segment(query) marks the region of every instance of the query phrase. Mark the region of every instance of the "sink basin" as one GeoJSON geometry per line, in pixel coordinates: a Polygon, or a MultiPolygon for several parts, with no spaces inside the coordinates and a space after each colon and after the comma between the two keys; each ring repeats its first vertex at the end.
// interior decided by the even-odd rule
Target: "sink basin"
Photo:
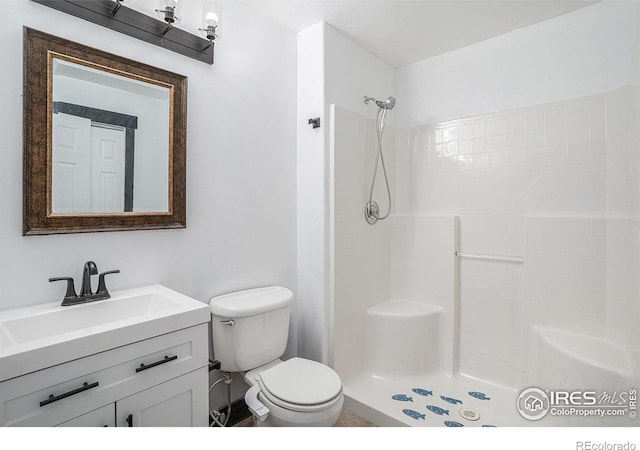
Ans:
{"type": "Polygon", "coordinates": [[[106,300],[72,306],[56,308],[14,319],[10,319],[0,322],[0,348],[94,327],[122,320],[135,318],[180,307],[180,304],[172,299],[157,293],[150,293],[127,297],[120,296],[106,300]]]}
{"type": "Polygon", "coordinates": [[[82,357],[112,348],[203,323],[209,322],[209,308],[206,304],[157,284],[149,286],[116,292],[107,300],[62,307],[59,300],[30,307],[0,311],[0,381],[54,365],[61,358],[68,360],[82,357]]]}

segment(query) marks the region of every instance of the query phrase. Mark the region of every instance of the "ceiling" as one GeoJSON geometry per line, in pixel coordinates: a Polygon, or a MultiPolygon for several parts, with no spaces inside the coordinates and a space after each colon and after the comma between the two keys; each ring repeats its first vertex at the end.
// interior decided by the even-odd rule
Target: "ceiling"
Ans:
{"type": "Polygon", "coordinates": [[[596,2],[591,0],[389,0],[243,0],[243,2],[260,11],[275,21],[297,32],[322,20],[326,21],[363,47],[395,67],[399,67],[462,47],[569,12],[596,2]]]}

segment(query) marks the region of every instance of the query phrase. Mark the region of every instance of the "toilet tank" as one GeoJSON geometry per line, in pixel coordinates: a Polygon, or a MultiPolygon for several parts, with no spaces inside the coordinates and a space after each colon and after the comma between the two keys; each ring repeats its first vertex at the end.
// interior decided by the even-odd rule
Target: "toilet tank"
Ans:
{"type": "Polygon", "coordinates": [[[214,356],[221,364],[221,370],[228,372],[237,372],[250,370],[277,359],[284,353],[288,338],[290,311],[294,293],[285,287],[272,286],[230,293],[213,298],[209,301],[212,318],[212,340],[214,356]]]}

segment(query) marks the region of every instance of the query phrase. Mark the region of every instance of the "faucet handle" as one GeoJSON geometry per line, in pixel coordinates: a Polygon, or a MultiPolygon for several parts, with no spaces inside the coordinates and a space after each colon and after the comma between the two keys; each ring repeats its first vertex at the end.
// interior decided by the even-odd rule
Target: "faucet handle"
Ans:
{"type": "Polygon", "coordinates": [[[99,281],[98,288],[96,294],[106,294],[106,298],[109,298],[110,296],[106,287],[105,278],[106,275],[120,273],[120,270],[110,270],[112,271],[107,271],[100,274],[99,277],[99,281]]]}
{"type": "Polygon", "coordinates": [[[67,281],[67,290],[65,296],[63,300],[62,306],[67,306],[68,302],[73,300],[77,298],[77,295],[75,291],[74,279],[70,277],[57,277],[55,278],[49,278],[49,282],[62,281],[67,281]]]}

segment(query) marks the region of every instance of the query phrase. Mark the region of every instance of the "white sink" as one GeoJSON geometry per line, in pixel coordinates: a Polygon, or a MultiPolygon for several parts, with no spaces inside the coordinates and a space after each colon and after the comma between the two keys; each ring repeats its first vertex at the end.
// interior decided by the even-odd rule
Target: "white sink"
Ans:
{"type": "Polygon", "coordinates": [[[47,338],[100,326],[121,320],[138,318],[154,313],[178,308],[182,305],[173,299],[158,293],[150,293],[128,296],[119,295],[107,300],[99,301],[71,306],[47,308],[43,311],[29,314],[22,317],[0,321],[0,348],[47,338]]]}
{"type": "Polygon", "coordinates": [[[159,285],[145,287],[115,292],[110,299],[63,307],[60,300],[29,307],[0,311],[0,381],[54,365],[58,361],[75,359],[148,338],[204,323],[209,321],[209,308],[206,304],[159,285]]]}

